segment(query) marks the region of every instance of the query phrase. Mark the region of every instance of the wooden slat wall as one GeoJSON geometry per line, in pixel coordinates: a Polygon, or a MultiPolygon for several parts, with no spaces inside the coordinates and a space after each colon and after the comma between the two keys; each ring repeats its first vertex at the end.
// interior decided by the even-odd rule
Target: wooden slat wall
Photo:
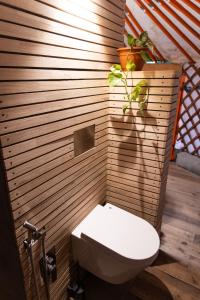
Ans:
{"type": "MultiPolygon", "coordinates": [[[[124,1],[102,0],[91,0],[86,2],[81,0],[44,0],[40,1],[28,0],[2,0],[0,8],[0,63],[1,67],[0,76],[0,128],[2,149],[5,166],[18,246],[25,280],[27,299],[34,298],[34,292],[30,285],[31,276],[29,263],[23,245],[23,240],[28,236],[22,226],[23,222],[27,220],[39,227],[45,226],[47,230],[46,242],[47,250],[55,245],[57,258],[58,280],[50,286],[51,300],[62,299],[72,271],[69,244],[71,231],[89,211],[99,203],[105,201],[106,191],[107,133],[109,89],[106,80],[106,74],[111,64],[117,62],[116,48],[123,45],[124,1]],[[95,124],[95,147],[79,156],[74,157],[73,138],[74,131],[95,124]]],[[[34,249],[35,262],[37,267],[41,251],[38,244],[34,249]]],[[[40,286],[41,299],[45,299],[44,288],[38,275],[38,282],[40,286]]]]}
{"type": "Polygon", "coordinates": [[[168,65],[156,71],[153,65],[148,67],[146,71],[134,72],[128,86],[137,84],[142,79],[146,79],[148,83],[149,89],[148,106],[142,117],[138,111],[138,107],[137,103],[132,103],[132,110],[127,111],[124,116],[122,112],[122,107],[124,103],[124,87],[118,87],[110,89],[108,133],[109,144],[108,149],[107,180],[107,201],[117,205],[149,221],[159,230],[161,221],[168,167],[174,120],[175,116],[177,99],[178,79],[180,75],[179,66],[168,65]]]}
{"type": "Polygon", "coordinates": [[[2,153],[0,148],[0,246],[1,244],[0,251],[0,299],[10,300],[15,299],[25,300],[25,291],[23,281],[24,283],[22,272],[15,235],[13,220],[12,211],[10,204],[9,196],[6,179],[4,161],[2,157],[2,153]]]}

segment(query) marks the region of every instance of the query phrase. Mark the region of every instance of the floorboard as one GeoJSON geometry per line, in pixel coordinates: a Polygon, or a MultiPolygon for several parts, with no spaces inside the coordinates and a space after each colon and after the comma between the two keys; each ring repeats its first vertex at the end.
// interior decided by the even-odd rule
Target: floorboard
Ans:
{"type": "Polygon", "coordinates": [[[166,195],[166,203],[164,211],[163,220],[161,231],[161,249],[158,257],[154,264],[136,277],[132,284],[119,286],[106,283],[91,275],[86,279],[86,300],[200,300],[200,177],[172,163],[170,165],[166,195]]]}

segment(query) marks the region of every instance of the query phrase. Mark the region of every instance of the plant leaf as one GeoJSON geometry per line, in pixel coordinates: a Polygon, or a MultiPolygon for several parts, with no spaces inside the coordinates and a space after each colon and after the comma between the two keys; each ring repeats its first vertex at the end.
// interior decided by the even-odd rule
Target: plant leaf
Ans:
{"type": "Polygon", "coordinates": [[[113,87],[119,85],[121,82],[122,84],[122,74],[117,74],[117,75],[111,72],[108,74],[108,82],[109,86],[113,87]]]}
{"type": "Polygon", "coordinates": [[[140,51],[140,55],[145,62],[152,61],[151,57],[149,56],[148,52],[144,51],[140,51]]]}
{"type": "Polygon", "coordinates": [[[147,85],[148,85],[147,81],[145,79],[140,81],[139,81],[134,88],[131,93],[131,100],[134,101],[138,101],[138,102],[142,100],[140,99],[145,97],[140,97],[140,94],[143,93],[145,94],[147,89],[147,85]]]}
{"type": "Polygon", "coordinates": [[[136,43],[135,41],[136,46],[141,47],[143,47],[144,46],[142,41],[139,40],[141,39],[136,39],[136,43]]]}
{"type": "Polygon", "coordinates": [[[137,101],[138,98],[141,91],[141,87],[138,85],[137,87],[137,84],[131,94],[131,97],[132,101],[137,101]]]}
{"type": "Polygon", "coordinates": [[[139,39],[142,43],[143,46],[145,46],[149,39],[148,34],[146,31],[144,31],[140,34],[139,39]]]}
{"type": "Polygon", "coordinates": [[[135,63],[131,60],[127,60],[126,66],[126,70],[129,71],[133,71],[137,68],[136,67],[135,63]]]}
{"type": "Polygon", "coordinates": [[[121,65],[116,64],[114,65],[110,68],[111,73],[118,75],[116,74],[122,74],[121,65]]]}
{"type": "Polygon", "coordinates": [[[134,40],[135,40],[133,36],[130,34],[127,35],[128,44],[131,48],[134,44],[134,40]]]}
{"type": "Polygon", "coordinates": [[[110,68],[110,72],[109,72],[107,77],[109,86],[113,87],[119,85],[121,82],[122,84],[123,73],[121,67],[121,65],[119,64],[115,64],[110,68]]]}
{"type": "Polygon", "coordinates": [[[121,70],[121,65],[119,64],[114,64],[111,68],[111,70],[121,70]]]}

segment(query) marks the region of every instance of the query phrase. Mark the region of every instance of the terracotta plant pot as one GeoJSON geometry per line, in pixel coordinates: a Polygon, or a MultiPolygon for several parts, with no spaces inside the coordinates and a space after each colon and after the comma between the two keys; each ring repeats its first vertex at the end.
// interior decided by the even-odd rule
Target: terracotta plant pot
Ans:
{"type": "Polygon", "coordinates": [[[136,71],[138,71],[142,70],[142,68],[145,62],[144,61],[139,53],[141,51],[148,51],[148,48],[136,47],[134,47],[131,49],[127,47],[125,48],[121,48],[117,49],[117,50],[119,54],[120,63],[123,71],[126,71],[126,68],[127,60],[129,60],[133,61],[136,66],[136,71]]]}

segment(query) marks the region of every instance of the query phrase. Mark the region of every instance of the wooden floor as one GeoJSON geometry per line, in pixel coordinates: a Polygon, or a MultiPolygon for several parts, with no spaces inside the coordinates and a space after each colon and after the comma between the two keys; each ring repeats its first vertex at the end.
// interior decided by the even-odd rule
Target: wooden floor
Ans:
{"type": "Polygon", "coordinates": [[[92,276],[87,279],[86,286],[86,300],[200,300],[200,177],[191,173],[172,163],[170,166],[166,196],[166,204],[163,219],[161,239],[161,251],[155,263],[135,279],[132,285],[128,287],[111,285],[104,282],[92,276]]]}

